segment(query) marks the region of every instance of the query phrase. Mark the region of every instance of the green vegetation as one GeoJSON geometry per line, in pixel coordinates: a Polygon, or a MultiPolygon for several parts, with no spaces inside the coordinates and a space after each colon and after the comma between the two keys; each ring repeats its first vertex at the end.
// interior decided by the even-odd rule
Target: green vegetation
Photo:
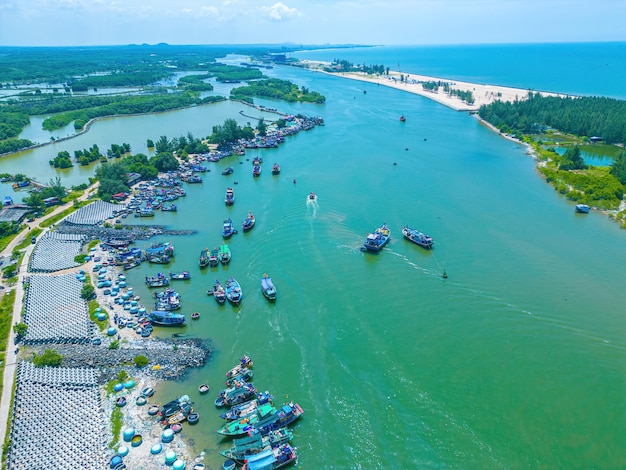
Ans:
{"type": "Polygon", "coordinates": [[[72,167],[73,165],[70,155],[68,151],[60,151],[54,159],[49,161],[49,164],[56,168],[63,169],[72,167]]]}
{"type": "Polygon", "coordinates": [[[147,357],[142,355],[136,355],[133,360],[137,368],[142,368],[148,365],[149,361],[147,357]]]}
{"type": "Polygon", "coordinates": [[[49,227],[54,224],[66,217],[77,209],[76,207],[69,207],[58,214],[47,219],[41,222],[39,225],[44,228],[49,227]]]}
{"type": "Polygon", "coordinates": [[[305,87],[300,88],[296,85],[286,80],[274,79],[268,79],[250,83],[248,86],[233,88],[230,95],[232,99],[238,99],[250,102],[253,96],[281,99],[290,102],[309,102],[321,104],[325,102],[325,97],[317,92],[311,92],[305,87]]]}
{"type": "Polygon", "coordinates": [[[120,342],[118,341],[120,340],[113,340],[109,345],[109,349],[119,349],[120,342]]]}
{"type": "Polygon", "coordinates": [[[82,299],[87,300],[92,300],[95,296],[95,289],[91,283],[90,281],[85,281],[85,282],[81,290],[81,294],[80,295],[82,299]]]}
{"type": "Polygon", "coordinates": [[[213,87],[211,84],[204,81],[212,76],[207,74],[205,75],[191,75],[185,76],[180,78],[178,82],[178,87],[188,91],[200,92],[203,91],[212,91],[213,87]]]}
{"type": "Polygon", "coordinates": [[[548,128],[557,129],[562,132],[579,136],[592,136],[601,137],[606,144],[626,143],[626,101],[608,98],[596,97],[563,98],[551,96],[543,97],[538,93],[530,92],[526,100],[516,101],[512,103],[497,101],[489,105],[482,105],[479,111],[480,117],[491,123],[503,132],[508,133],[536,134],[544,131],[548,128]]]}
{"type": "Polygon", "coordinates": [[[62,356],[54,350],[46,349],[45,352],[39,355],[35,354],[33,357],[33,363],[35,367],[57,367],[61,366],[62,362],[62,356]]]}
{"type": "Polygon", "coordinates": [[[17,250],[22,250],[26,248],[27,246],[31,244],[31,238],[34,237],[38,237],[43,231],[44,230],[38,227],[36,228],[35,228],[30,231],[22,232],[26,235],[23,239],[15,248],[17,250]]]}
{"type": "MultiPolygon", "coordinates": [[[[15,290],[11,290],[11,291],[1,296],[0,301],[0,351],[4,352],[7,350],[9,334],[12,324],[13,312],[15,300],[15,290]]],[[[26,325],[18,323],[14,326],[17,328],[14,333],[19,334],[18,331],[25,333],[22,326],[18,327],[18,325],[26,325]]],[[[2,363],[2,370],[4,366],[4,363],[2,363]]]]}
{"type": "Polygon", "coordinates": [[[17,222],[13,221],[11,222],[0,222],[0,250],[4,250],[8,245],[17,235],[21,231],[22,227],[17,222]]]}
{"type": "Polygon", "coordinates": [[[330,66],[324,68],[325,71],[330,72],[362,72],[370,75],[375,74],[382,75],[389,74],[389,68],[382,65],[374,65],[370,66],[357,64],[356,66],[351,62],[346,60],[334,59],[330,66]]]}
{"type": "Polygon", "coordinates": [[[79,264],[83,264],[88,256],[87,254],[80,254],[75,256],[74,261],[79,264]]]}
{"type": "Polygon", "coordinates": [[[241,128],[234,119],[229,118],[225,120],[223,125],[219,125],[213,126],[213,133],[208,139],[209,143],[218,144],[218,149],[228,148],[233,143],[241,139],[250,139],[254,137],[254,130],[249,126],[241,128]]]}
{"type": "Polygon", "coordinates": [[[26,335],[28,329],[28,325],[24,324],[26,323],[17,323],[13,326],[13,330],[15,334],[18,338],[20,338],[26,335]]]}
{"type": "Polygon", "coordinates": [[[99,320],[97,317],[97,309],[101,307],[95,299],[93,299],[88,301],[88,307],[90,320],[96,323],[101,331],[103,331],[109,326],[108,320],[108,316],[107,312],[103,310],[100,310],[106,314],[107,314],[107,318],[104,320],[99,320]]]}

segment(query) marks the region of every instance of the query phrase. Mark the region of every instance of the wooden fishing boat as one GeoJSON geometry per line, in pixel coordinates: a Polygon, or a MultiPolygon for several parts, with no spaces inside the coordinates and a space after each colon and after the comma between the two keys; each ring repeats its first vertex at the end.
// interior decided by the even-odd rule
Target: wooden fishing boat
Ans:
{"type": "Polygon", "coordinates": [[[250,399],[254,398],[257,391],[252,383],[240,382],[235,386],[219,391],[218,396],[215,401],[215,407],[232,406],[237,405],[250,400],[250,399]]]}
{"type": "Polygon", "coordinates": [[[364,250],[375,251],[380,251],[385,245],[388,241],[390,236],[390,231],[387,225],[384,223],[372,233],[368,234],[363,244],[364,250]]]}
{"type": "Polygon", "coordinates": [[[278,447],[266,449],[258,453],[248,456],[241,470],[275,470],[291,464],[297,460],[296,450],[289,444],[284,444],[278,447]]]}
{"type": "Polygon", "coordinates": [[[254,177],[256,177],[260,176],[261,172],[261,165],[259,164],[254,164],[253,166],[252,173],[254,177]]]}
{"type": "Polygon", "coordinates": [[[252,212],[249,211],[247,216],[242,225],[243,231],[245,232],[250,230],[254,227],[255,223],[255,217],[252,212]]]}
{"type": "Polygon", "coordinates": [[[164,326],[175,326],[184,324],[185,320],[185,314],[174,313],[170,311],[155,310],[149,313],[148,316],[149,320],[154,324],[164,326]]]}
{"type": "Polygon", "coordinates": [[[233,189],[229,187],[230,188],[227,188],[225,196],[225,204],[228,205],[233,205],[235,201],[235,197],[233,189]]]}
{"type": "Polygon", "coordinates": [[[216,431],[219,434],[232,437],[245,435],[250,428],[252,426],[264,417],[271,414],[275,414],[277,411],[275,407],[270,403],[266,403],[255,408],[254,411],[246,416],[227,423],[216,431]]]}
{"type": "Polygon", "coordinates": [[[277,175],[280,173],[281,169],[279,164],[278,163],[274,163],[272,169],[272,173],[273,175],[277,175]]]}
{"type": "Polygon", "coordinates": [[[170,279],[175,280],[187,280],[191,278],[189,271],[182,271],[184,272],[177,273],[171,272],[169,273],[170,279]]]}
{"type": "Polygon", "coordinates": [[[243,294],[240,284],[231,276],[226,282],[225,288],[226,290],[226,297],[231,303],[235,304],[239,304],[242,300],[243,294]]]}
{"type": "Polygon", "coordinates": [[[248,355],[244,355],[240,360],[239,358],[239,363],[228,371],[225,374],[227,378],[232,378],[242,373],[246,369],[253,369],[253,362],[248,355]]]}
{"type": "Polygon", "coordinates": [[[262,436],[258,434],[234,439],[232,447],[226,450],[221,451],[220,454],[226,458],[231,459],[241,464],[250,456],[258,453],[267,448],[272,448],[280,446],[289,442],[293,439],[293,433],[287,429],[283,428],[278,430],[270,432],[267,436],[262,436]]]}
{"type": "Polygon", "coordinates": [[[145,278],[145,282],[148,287],[161,287],[168,286],[169,284],[169,279],[161,273],[158,273],[157,276],[146,276],[145,278]]]}
{"type": "Polygon", "coordinates": [[[432,248],[434,243],[433,238],[429,236],[416,229],[414,229],[408,226],[404,226],[402,229],[402,233],[405,238],[410,241],[416,244],[425,248],[432,248]]]}
{"type": "Polygon", "coordinates": [[[221,264],[225,265],[229,263],[231,259],[232,256],[228,244],[222,244],[219,248],[218,255],[218,259],[221,264]]]}
{"type": "Polygon", "coordinates": [[[232,421],[241,419],[255,412],[257,408],[267,403],[272,403],[273,397],[268,391],[257,393],[256,398],[232,407],[226,412],[221,414],[220,417],[228,421],[232,421]]]}
{"type": "Polygon", "coordinates": [[[198,261],[200,267],[203,268],[209,265],[209,253],[207,248],[205,248],[205,249],[201,251],[198,261]]]}
{"type": "Polygon", "coordinates": [[[275,287],[272,282],[271,278],[265,273],[264,273],[261,281],[261,285],[263,294],[268,300],[272,301],[276,301],[277,292],[275,287]]]}
{"type": "Polygon", "coordinates": [[[224,219],[222,233],[223,238],[228,238],[234,234],[238,233],[236,229],[235,229],[231,218],[229,218],[225,220],[224,219]]]}
{"type": "Polygon", "coordinates": [[[226,291],[222,284],[221,284],[219,280],[216,280],[212,290],[212,294],[214,298],[218,304],[224,304],[226,299],[226,291]]]}
{"type": "Polygon", "coordinates": [[[209,254],[208,263],[210,267],[216,267],[219,263],[219,252],[217,247],[214,247],[209,254]]]}

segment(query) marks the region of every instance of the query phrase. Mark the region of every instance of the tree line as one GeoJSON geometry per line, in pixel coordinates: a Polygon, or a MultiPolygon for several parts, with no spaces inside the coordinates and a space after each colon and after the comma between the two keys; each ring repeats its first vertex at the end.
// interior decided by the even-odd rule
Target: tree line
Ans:
{"type": "Polygon", "coordinates": [[[232,89],[230,95],[231,99],[240,99],[245,101],[252,102],[251,97],[255,96],[272,98],[284,100],[290,102],[308,102],[321,104],[325,102],[325,97],[318,92],[312,91],[305,87],[300,88],[295,84],[287,80],[275,79],[267,79],[253,82],[245,86],[232,89]]]}
{"type": "Polygon", "coordinates": [[[481,106],[479,110],[480,117],[489,122],[505,133],[514,133],[533,134],[543,131],[547,127],[557,129],[562,132],[574,134],[578,136],[601,137],[607,144],[626,143],[626,101],[601,97],[569,97],[543,96],[538,93],[529,92],[528,99],[511,102],[496,101],[488,105],[481,106]]]}

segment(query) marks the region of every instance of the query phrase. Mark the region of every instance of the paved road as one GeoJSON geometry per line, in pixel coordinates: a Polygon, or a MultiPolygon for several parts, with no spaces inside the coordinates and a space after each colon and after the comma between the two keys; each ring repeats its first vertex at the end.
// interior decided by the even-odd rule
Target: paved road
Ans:
{"type": "MultiPolygon", "coordinates": [[[[4,442],[7,432],[8,421],[11,403],[12,394],[14,387],[16,368],[16,354],[15,337],[13,328],[10,329],[5,358],[5,364],[3,378],[2,392],[0,396],[0,442],[4,442]]],[[[23,285],[27,270],[28,262],[34,249],[35,245],[31,244],[25,250],[25,254],[21,264],[18,268],[18,280],[14,287],[16,293],[12,319],[12,325],[20,322],[23,305],[24,293],[23,285]]],[[[40,219],[36,219],[31,222],[27,222],[28,228],[13,239],[0,255],[9,257],[17,245],[26,237],[30,237],[29,231],[33,228],[38,227],[40,223],[58,214],[71,206],[74,202],[71,202],[58,207],[53,211],[40,219]]],[[[92,186],[86,190],[82,196],[77,200],[81,201],[86,200],[90,194],[96,190],[98,186],[92,186]]],[[[42,236],[52,227],[43,228],[42,236]]],[[[7,292],[11,289],[3,291],[7,292]]]]}

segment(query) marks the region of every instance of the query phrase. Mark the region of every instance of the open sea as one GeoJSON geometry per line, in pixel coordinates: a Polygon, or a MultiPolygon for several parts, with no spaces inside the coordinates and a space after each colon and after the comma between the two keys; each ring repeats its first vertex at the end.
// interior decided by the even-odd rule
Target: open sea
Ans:
{"type": "MultiPolygon", "coordinates": [[[[325,125],[289,138],[280,148],[256,151],[210,164],[202,185],[186,185],[188,196],[177,201],[179,212],[159,213],[149,222],[196,231],[195,235],[160,239],[175,243],[176,257],[169,266],[147,265],[126,272],[130,283],[148,306],[150,302],[143,276],[189,269],[193,279],[173,284],[181,294],[184,314],[198,311],[202,316],[182,329],[156,328],[158,337],[182,332],[211,340],[215,351],[205,368],[190,371],[186,381],[160,384],[154,399],[162,403],[189,393],[200,416],[200,423],[182,430],[209,468],[220,470],[223,460],[217,452],[231,444],[213,432],[222,424],[213,402],[227,372],[245,352],[254,360],[254,385],[273,393],[278,403],[294,399],[305,411],[293,430],[301,469],[377,469],[626,468],[626,275],[626,233],[601,213],[576,214],[573,205],[541,179],[524,147],[500,137],[466,113],[457,112],[422,97],[385,87],[282,66],[264,72],[326,95],[325,105],[293,104],[257,98],[255,102],[284,112],[323,116],[325,125]],[[233,256],[229,266],[202,270],[196,265],[200,250],[220,245],[222,220],[230,216],[239,227],[249,210],[258,220],[252,232],[235,234],[229,241],[233,256]],[[217,278],[223,281],[234,275],[245,292],[241,306],[219,305],[205,293],[217,278]],[[385,221],[391,228],[391,242],[377,255],[360,251],[364,237],[385,221]],[[426,250],[403,239],[400,230],[406,223],[434,237],[434,250],[426,250]],[[262,296],[259,282],[264,272],[271,276],[279,292],[273,305],[262,296]],[[253,179],[250,162],[257,155],[264,159],[262,176],[253,179]],[[227,186],[235,188],[236,204],[227,208],[222,200],[227,186]],[[200,396],[197,385],[207,382],[211,393],[200,396]],[[279,176],[269,174],[274,161],[283,167],[279,176]],[[228,165],[236,168],[230,177],[219,174],[228,165]],[[319,195],[316,203],[306,201],[311,190],[319,195]]],[[[298,57],[319,60],[344,59],[442,77],[568,93],[626,98],[625,44],[599,44],[361,48],[297,53],[298,57]]],[[[45,181],[58,174],[71,185],[86,181],[85,168],[56,173],[47,163],[58,151],[129,142],[135,152],[147,153],[145,140],[192,134],[203,137],[228,116],[245,123],[261,113],[238,103],[228,102],[153,115],[102,119],[82,136],[1,159],[2,172],[20,169],[45,181]]]]}

